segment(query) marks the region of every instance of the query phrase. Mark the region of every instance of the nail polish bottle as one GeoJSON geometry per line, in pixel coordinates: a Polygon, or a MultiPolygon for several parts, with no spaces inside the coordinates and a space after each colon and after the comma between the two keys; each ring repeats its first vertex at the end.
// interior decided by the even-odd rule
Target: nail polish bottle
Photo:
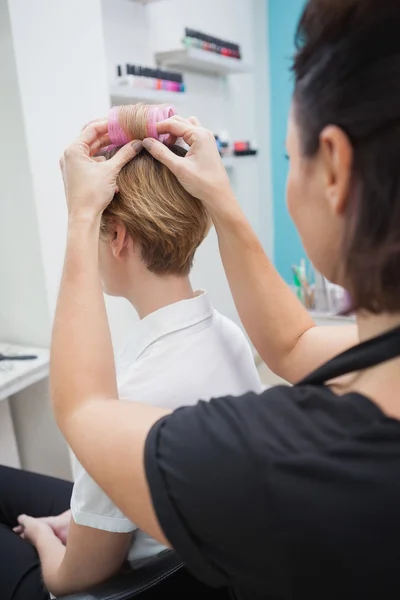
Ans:
{"type": "Polygon", "coordinates": [[[117,70],[118,76],[117,80],[117,84],[120,85],[131,86],[132,84],[130,73],[130,65],[126,64],[126,75],[122,75],[122,67],[119,66],[117,70]]]}
{"type": "Polygon", "coordinates": [[[218,46],[218,42],[217,38],[213,37],[210,38],[211,51],[215,53],[219,53],[218,46]]]}
{"type": "Polygon", "coordinates": [[[119,65],[117,65],[117,79],[116,81],[117,85],[121,85],[122,83],[122,67],[119,65]]]}
{"type": "Polygon", "coordinates": [[[176,74],[174,73],[170,73],[169,80],[169,87],[170,91],[175,92],[177,91],[176,86],[176,74]]]}
{"type": "Polygon", "coordinates": [[[176,73],[175,76],[175,88],[177,92],[181,92],[182,91],[181,87],[182,83],[182,75],[178,73],[176,73]]]}
{"type": "Polygon", "coordinates": [[[162,74],[162,78],[161,85],[162,85],[161,89],[164,90],[168,90],[168,73],[165,71],[163,71],[162,74]]]}
{"type": "Polygon", "coordinates": [[[155,78],[156,82],[155,85],[155,89],[160,90],[162,89],[162,81],[161,76],[162,72],[160,69],[156,69],[155,72],[155,78]]]}

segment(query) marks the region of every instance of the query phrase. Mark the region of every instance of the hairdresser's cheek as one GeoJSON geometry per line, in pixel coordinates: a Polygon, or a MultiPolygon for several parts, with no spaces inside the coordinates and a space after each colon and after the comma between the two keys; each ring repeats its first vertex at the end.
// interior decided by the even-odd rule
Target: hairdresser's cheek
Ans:
{"type": "Polygon", "coordinates": [[[291,166],[288,175],[286,193],[286,202],[288,211],[293,221],[296,222],[296,214],[298,210],[299,197],[298,196],[298,182],[296,182],[296,174],[291,166]]]}

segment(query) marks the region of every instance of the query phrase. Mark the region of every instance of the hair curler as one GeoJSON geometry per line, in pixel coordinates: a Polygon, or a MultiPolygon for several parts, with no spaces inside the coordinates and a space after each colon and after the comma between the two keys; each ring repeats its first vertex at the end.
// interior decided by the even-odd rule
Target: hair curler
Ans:
{"type": "MultiPolygon", "coordinates": [[[[157,124],[177,114],[176,110],[173,106],[168,105],[164,106],[149,106],[147,114],[146,133],[147,137],[154,138],[167,145],[171,145],[171,136],[168,134],[159,134],[157,130],[157,124]]],[[[127,135],[120,125],[118,118],[119,107],[114,107],[109,111],[108,126],[108,132],[111,143],[106,150],[110,150],[124,145],[133,139],[127,135]]],[[[133,122],[132,129],[135,127],[133,122]]]]}

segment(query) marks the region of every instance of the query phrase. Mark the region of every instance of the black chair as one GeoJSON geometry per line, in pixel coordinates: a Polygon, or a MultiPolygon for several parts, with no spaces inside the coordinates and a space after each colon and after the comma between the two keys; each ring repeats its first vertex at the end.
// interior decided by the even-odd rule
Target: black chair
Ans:
{"type": "Polygon", "coordinates": [[[184,569],[184,565],[174,552],[170,551],[165,551],[152,561],[136,570],[128,570],[115,576],[105,583],[83,592],[65,596],[57,600],[131,600],[142,594],[143,600],[150,597],[155,586],[159,587],[163,596],[167,588],[173,586],[174,577],[178,574],[185,580],[184,569]],[[165,590],[161,589],[165,586],[165,590]]]}

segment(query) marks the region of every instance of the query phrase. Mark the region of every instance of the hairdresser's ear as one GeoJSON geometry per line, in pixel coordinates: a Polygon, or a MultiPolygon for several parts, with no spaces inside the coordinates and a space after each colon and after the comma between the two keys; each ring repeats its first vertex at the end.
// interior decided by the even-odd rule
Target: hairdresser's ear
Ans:
{"type": "Polygon", "coordinates": [[[112,252],[115,258],[121,258],[123,255],[123,251],[129,246],[130,238],[125,225],[119,218],[118,218],[113,221],[111,233],[111,246],[112,252]]]}
{"type": "Polygon", "coordinates": [[[352,144],[344,131],[336,126],[329,126],[324,128],[320,135],[320,156],[322,163],[325,191],[325,195],[332,213],[336,215],[342,215],[346,208],[349,195],[352,175],[353,151],[352,144]]]}

